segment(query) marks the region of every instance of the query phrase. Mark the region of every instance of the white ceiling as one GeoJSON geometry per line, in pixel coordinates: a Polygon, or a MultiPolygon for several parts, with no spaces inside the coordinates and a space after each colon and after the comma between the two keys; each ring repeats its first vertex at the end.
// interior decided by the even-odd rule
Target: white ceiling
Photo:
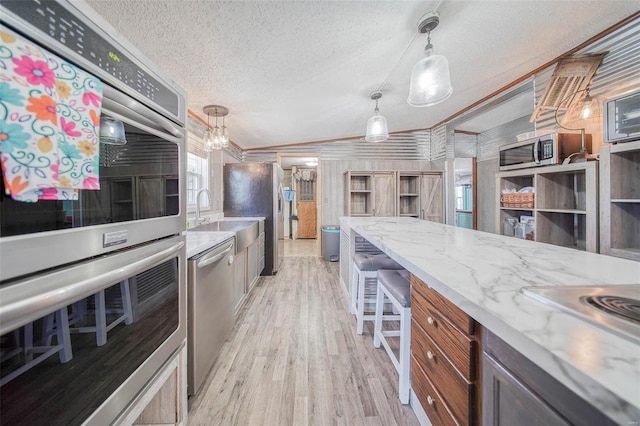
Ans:
{"type": "Polygon", "coordinates": [[[188,108],[206,120],[202,107],[208,104],[224,105],[231,110],[226,123],[233,141],[244,149],[361,136],[374,106],[368,95],[384,83],[380,112],[387,117],[390,132],[428,128],[583,42],[599,32],[637,11],[637,1],[532,0],[508,1],[332,1],[86,0],[97,12],[188,93],[188,108]],[[419,17],[437,7],[441,25],[431,34],[435,51],[448,57],[454,93],[446,102],[428,108],[413,108],[406,103],[411,67],[423,54],[427,35],[416,36],[419,17]]]}

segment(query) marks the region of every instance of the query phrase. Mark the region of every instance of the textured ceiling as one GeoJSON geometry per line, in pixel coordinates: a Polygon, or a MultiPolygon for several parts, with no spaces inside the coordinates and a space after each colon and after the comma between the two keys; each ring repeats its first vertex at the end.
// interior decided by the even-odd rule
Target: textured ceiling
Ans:
{"type": "Polygon", "coordinates": [[[362,136],[374,106],[368,94],[383,85],[383,96],[379,103],[381,113],[386,116],[391,132],[430,127],[568,50],[637,11],[637,1],[478,1],[325,1],[87,0],[88,4],[188,93],[188,108],[207,120],[201,108],[208,104],[219,104],[230,108],[227,124],[232,140],[244,149],[331,139],[362,136]],[[437,7],[441,25],[431,34],[435,51],[448,57],[454,93],[446,102],[428,108],[413,108],[406,103],[411,67],[423,54],[426,35],[416,36],[419,17],[437,7]]]}

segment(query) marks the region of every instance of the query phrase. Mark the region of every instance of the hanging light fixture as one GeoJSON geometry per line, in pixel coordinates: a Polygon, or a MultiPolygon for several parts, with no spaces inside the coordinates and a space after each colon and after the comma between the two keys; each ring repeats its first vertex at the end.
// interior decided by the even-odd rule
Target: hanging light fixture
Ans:
{"type": "Polygon", "coordinates": [[[561,100],[555,111],[554,117],[557,124],[564,129],[569,130],[579,130],[581,133],[581,149],[571,161],[576,162],[584,162],[588,160],[588,155],[585,144],[585,125],[587,120],[593,119],[600,120],[602,115],[602,99],[591,97],[589,87],[577,91],[561,100]],[[558,116],[560,110],[564,108],[563,106],[567,100],[571,100],[564,116],[559,120],[558,116]],[[581,94],[585,95],[579,100],[581,94]],[[578,95],[578,101],[575,100],[578,95]]]}
{"type": "Polygon", "coordinates": [[[204,141],[206,151],[220,150],[229,145],[228,131],[224,123],[224,118],[229,112],[226,107],[218,105],[208,105],[203,108],[203,112],[207,114],[208,119],[207,124],[207,130],[205,134],[204,141]],[[215,117],[215,125],[212,130],[209,121],[210,114],[215,117]],[[218,117],[223,117],[223,124],[222,128],[219,127],[217,121],[218,117]]]}
{"type": "Polygon", "coordinates": [[[368,120],[366,132],[365,141],[370,142],[379,142],[387,140],[389,136],[386,118],[379,114],[378,104],[378,100],[382,97],[382,93],[379,91],[375,91],[370,94],[370,98],[376,102],[376,105],[374,111],[374,115],[368,120]]]}
{"type": "Polygon", "coordinates": [[[409,94],[407,101],[410,105],[417,107],[425,107],[434,105],[445,100],[452,94],[453,90],[450,80],[449,68],[447,59],[441,55],[434,54],[430,38],[431,31],[437,27],[439,23],[439,14],[436,12],[431,12],[424,15],[420,20],[418,26],[419,33],[427,33],[428,37],[428,42],[425,48],[425,57],[420,60],[414,65],[411,75],[409,94]]]}

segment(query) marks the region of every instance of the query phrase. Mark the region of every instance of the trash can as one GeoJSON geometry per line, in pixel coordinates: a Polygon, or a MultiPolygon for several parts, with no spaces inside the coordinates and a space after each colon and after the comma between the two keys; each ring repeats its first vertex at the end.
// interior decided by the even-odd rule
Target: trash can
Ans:
{"type": "Polygon", "coordinates": [[[329,226],[322,226],[322,256],[325,261],[335,262],[339,261],[340,241],[340,227],[336,225],[331,225],[329,226]]]}

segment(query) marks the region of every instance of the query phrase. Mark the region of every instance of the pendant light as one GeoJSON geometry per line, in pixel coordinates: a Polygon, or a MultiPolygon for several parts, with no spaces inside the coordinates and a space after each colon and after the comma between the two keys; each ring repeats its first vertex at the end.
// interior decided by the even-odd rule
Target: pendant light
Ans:
{"type": "Polygon", "coordinates": [[[431,12],[424,15],[420,20],[418,26],[419,33],[427,33],[428,37],[428,43],[425,48],[425,57],[420,60],[414,65],[411,75],[409,94],[407,101],[410,105],[417,107],[425,107],[434,105],[445,100],[452,94],[453,90],[450,80],[449,68],[447,59],[441,55],[434,54],[430,38],[431,31],[437,27],[439,23],[439,16],[437,12],[431,12]]]}
{"type": "Polygon", "coordinates": [[[585,142],[585,126],[589,120],[594,119],[596,124],[602,120],[602,100],[599,98],[595,98],[590,95],[590,88],[588,87],[582,90],[579,90],[561,100],[556,108],[554,116],[556,123],[562,128],[568,130],[579,130],[581,135],[581,146],[580,150],[575,157],[570,156],[572,162],[584,162],[588,160],[589,156],[586,149],[585,142]],[[559,118],[559,111],[568,100],[569,106],[561,121],[559,118]],[[582,100],[578,98],[583,94],[582,100]]]}
{"type": "Polygon", "coordinates": [[[382,93],[379,91],[375,91],[370,94],[370,98],[376,102],[376,105],[374,111],[374,115],[368,120],[366,132],[365,141],[370,142],[381,142],[387,140],[389,136],[386,118],[379,114],[378,104],[378,100],[382,97],[382,93]]]}
{"type": "Polygon", "coordinates": [[[220,116],[224,118],[228,114],[228,110],[226,107],[218,105],[208,105],[203,108],[203,112],[207,114],[208,119],[207,124],[207,130],[205,134],[204,141],[206,151],[220,150],[229,145],[228,131],[223,120],[223,125],[221,129],[218,125],[217,120],[220,116]],[[210,114],[215,117],[215,125],[212,130],[209,121],[210,114]]]}

